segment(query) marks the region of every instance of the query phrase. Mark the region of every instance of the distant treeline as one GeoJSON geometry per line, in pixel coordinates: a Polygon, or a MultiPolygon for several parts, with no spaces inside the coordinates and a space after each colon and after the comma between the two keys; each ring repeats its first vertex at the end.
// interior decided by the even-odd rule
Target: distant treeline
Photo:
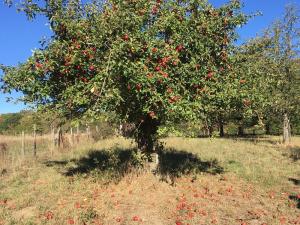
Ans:
{"type": "MultiPolygon", "coordinates": [[[[254,117],[241,120],[238,118],[227,118],[226,120],[210,122],[205,121],[201,121],[198,123],[191,124],[184,122],[176,124],[170,124],[164,127],[160,128],[159,133],[162,136],[166,136],[170,135],[191,137],[206,136],[242,135],[257,135],[261,134],[278,135],[282,135],[282,121],[275,116],[261,122],[259,119],[254,117]]],[[[0,134],[4,134],[15,135],[19,134],[23,131],[30,134],[33,130],[35,124],[39,135],[50,133],[52,128],[58,126],[50,120],[48,116],[31,111],[22,111],[18,113],[9,113],[0,115],[0,134]]],[[[117,122],[102,120],[100,119],[89,123],[87,120],[82,120],[78,127],[81,132],[85,131],[87,125],[90,125],[93,131],[97,131],[104,134],[104,136],[113,134],[120,124],[117,122]]],[[[300,133],[300,118],[294,118],[292,122],[292,133],[295,135],[300,133]]],[[[70,131],[70,127],[76,127],[71,125],[71,121],[64,123],[63,127],[66,132],[70,131]]]]}
{"type": "Polygon", "coordinates": [[[17,134],[23,131],[27,133],[28,133],[32,132],[34,124],[36,124],[37,128],[37,130],[41,133],[45,133],[50,132],[51,128],[49,124],[51,123],[46,119],[44,119],[36,113],[31,111],[22,111],[18,113],[13,113],[1,114],[0,117],[0,134],[17,134]]]}

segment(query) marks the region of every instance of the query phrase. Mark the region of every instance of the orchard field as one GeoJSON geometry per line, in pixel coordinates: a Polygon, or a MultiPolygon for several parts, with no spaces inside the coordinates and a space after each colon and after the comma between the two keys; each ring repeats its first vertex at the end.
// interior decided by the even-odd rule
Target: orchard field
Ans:
{"type": "MultiPolygon", "coordinates": [[[[166,150],[160,154],[160,164],[156,175],[138,167],[138,155],[132,154],[132,149],[136,147],[132,141],[119,137],[115,137],[94,142],[85,142],[74,148],[57,151],[51,156],[47,148],[40,150],[36,159],[28,157],[24,160],[20,159],[12,165],[7,163],[6,172],[0,176],[0,224],[147,224],[151,225],[194,224],[221,224],[225,225],[242,224],[300,224],[300,179],[300,137],[294,137],[291,146],[285,146],[281,144],[281,138],[276,136],[262,136],[245,138],[184,138],[172,137],[161,140],[166,144],[166,150]]],[[[13,146],[19,144],[20,140],[15,139],[10,142],[9,148],[14,151],[13,146]]],[[[7,136],[5,140],[12,140],[7,136]]]]}
{"type": "MultiPolygon", "coordinates": [[[[270,24],[265,24],[265,30],[257,30],[261,25],[249,30],[248,22],[257,18],[259,12],[248,14],[247,1],[229,0],[218,6],[214,0],[95,0],[91,1],[69,0],[5,0],[3,7],[12,7],[32,21],[45,23],[51,34],[41,40],[30,56],[22,57],[23,62],[0,63],[0,100],[5,96],[23,103],[29,107],[18,113],[0,114],[0,224],[65,224],[182,225],[210,224],[229,225],[263,225],[300,224],[300,136],[300,68],[300,9],[298,3],[288,4],[270,24]],[[241,31],[254,32],[248,41],[240,37],[241,31]]],[[[278,5],[267,3],[272,13],[279,10],[272,10],[278,5]]]]}

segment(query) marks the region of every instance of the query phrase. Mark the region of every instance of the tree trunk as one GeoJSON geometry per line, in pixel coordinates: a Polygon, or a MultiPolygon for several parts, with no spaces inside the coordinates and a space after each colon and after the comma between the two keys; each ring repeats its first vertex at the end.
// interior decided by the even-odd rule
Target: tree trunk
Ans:
{"type": "Polygon", "coordinates": [[[271,129],[270,124],[268,121],[265,125],[265,131],[266,135],[270,135],[271,133],[271,129]]]}
{"type": "Polygon", "coordinates": [[[148,154],[155,152],[155,150],[154,148],[157,141],[157,140],[156,136],[159,124],[159,122],[155,119],[150,118],[152,117],[147,116],[141,123],[137,125],[137,133],[136,138],[135,138],[138,145],[138,149],[148,154]]]}
{"type": "Polygon", "coordinates": [[[244,136],[244,127],[241,125],[239,125],[238,128],[238,136],[244,136]]]}
{"type": "Polygon", "coordinates": [[[283,118],[283,143],[285,144],[289,144],[291,140],[291,129],[289,117],[287,113],[284,113],[283,118]]]}
{"type": "Polygon", "coordinates": [[[219,133],[220,137],[224,137],[224,124],[222,120],[220,120],[219,123],[219,133]]]}
{"type": "Polygon", "coordinates": [[[135,139],[138,145],[138,149],[147,155],[149,164],[147,165],[151,171],[152,171],[156,170],[159,163],[158,158],[157,149],[155,148],[158,142],[157,139],[157,132],[159,125],[159,124],[158,120],[154,119],[149,116],[146,116],[144,120],[141,123],[137,124],[137,132],[135,136],[135,139]]]}

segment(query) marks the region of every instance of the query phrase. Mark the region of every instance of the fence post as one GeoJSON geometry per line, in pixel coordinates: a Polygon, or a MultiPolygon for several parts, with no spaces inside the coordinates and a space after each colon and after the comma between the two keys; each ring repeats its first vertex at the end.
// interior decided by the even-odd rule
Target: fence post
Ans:
{"type": "Polygon", "coordinates": [[[34,137],[33,144],[33,153],[36,158],[37,150],[36,135],[36,124],[34,124],[33,129],[33,139],[34,137]]]}
{"type": "Polygon", "coordinates": [[[61,128],[60,125],[57,131],[57,137],[56,137],[58,149],[59,148],[61,147],[61,140],[62,142],[61,138],[62,139],[61,135],[62,136],[61,132],[61,128]]]}
{"type": "Polygon", "coordinates": [[[77,145],[79,142],[79,136],[80,134],[79,125],[78,123],[76,127],[77,131],[76,130],[77,134],[76,132],[77,145]]]}
{"type": "Polygon", "coordinates": [[[25,157],[25,134],[23,130],[22,133],[22,147],[21,151],[22,157],[25,157]]]}
{"type": "Polygon", "coordinates": [[[88,141],[90,138],[90,127],[91,126],[87,125],[86,130],[88,141]]]}
{"type": "Polygon", "coordinates": [[[71,142],[71,146],[75,145],[74,144],[74,138],[73,131],[73,127],[71,127],[70,130],[71,137],[71,141],[69,142],[71,142]]]}
{"type": "Polygon", "coordinates": [[[53,155],[55,147],[56,147],[56,141],[55,134],[55,130],[54,126],[52,126],[51,133],[52,144],[51,151],[51,155],[53,155]]]}

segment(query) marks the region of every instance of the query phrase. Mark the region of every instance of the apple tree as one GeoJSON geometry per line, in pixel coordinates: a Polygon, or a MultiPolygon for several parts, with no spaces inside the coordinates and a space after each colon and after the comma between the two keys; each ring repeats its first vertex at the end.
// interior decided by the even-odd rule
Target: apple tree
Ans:
{"type": "Polygon", "coordinates": [[[60,117],[75,118],[84,116],[96,117],[103,112],[114,112],[120,120],[132,123],[136,126],[135,138],[139,149],[148,153],[154,151],[157,140],[156,134],[158,127],[169,121],[188,120],[198,119],[201,112],[208,112],[217,95],[226,98],[228,73],[231,69],[233,44],[236,39],[236,27],[246,23],[247,17],[240,11],[241,5],[239,1],[234,0],[219,8],[215,8],[205,0],[138,0],[121,0],[95,1],[81,5],[78,1],[49,0],[42,3],[31,1],[25,1],[19,6],[31,19],[40,14],[46,16],[53,31],[52,37],[26,61],[15,67],[3,67],[4,73],[2,89],[6,92],[17,90],[24,94],[23,101],[35,105],[40,109],[55,111],[60,117]]]}
{"type": "Polygon", "coordinates": [[[299,92],[300,82],[299,67],[300,31],[300,12],[296,5],[287,5],[285,11],[284,17],[277,21],[270,27],[268,35],[273,40],[273,46],[269,50],[269,54],[274,60],[275,64],[273,76],[274,76],[273,83],[273,88],[269,90],[273,97],[273,101],[271,105],[273,113],[281,116],[282,120],[282,124],[283,142],[288,144],[291,140],[291,119],[295,119],[299,115],[300,109],[299,107],[300,103],[299,92]]]}

